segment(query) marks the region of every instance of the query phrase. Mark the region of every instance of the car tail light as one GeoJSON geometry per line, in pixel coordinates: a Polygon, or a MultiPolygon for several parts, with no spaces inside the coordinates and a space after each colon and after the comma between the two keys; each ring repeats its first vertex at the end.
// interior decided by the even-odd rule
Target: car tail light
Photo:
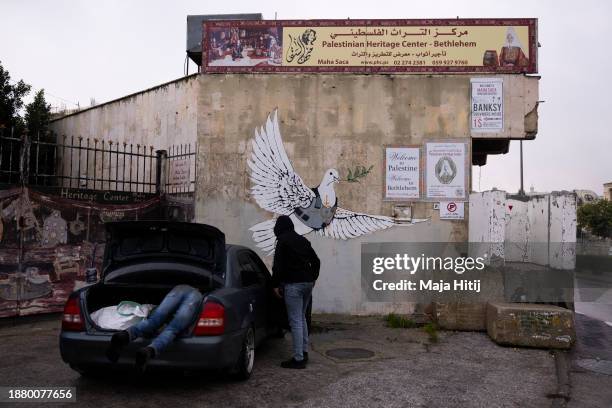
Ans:
{"type": "Polygon", "coordinates": [[[85,330],[85,325],[82,316],[80,308],[79,301],[78,297],[72,297],[67,300],[64,308],[62,320],[62,330],[67,331],[81,331],[85,330]]]}
{"type": "Polygon", "coordinates": [[[194,331],[194,335],[199,336],[224,334],[225,325],[225,310],[224,306],[218,303],[209,301],[204,304],[199,318],[194,331]]]}

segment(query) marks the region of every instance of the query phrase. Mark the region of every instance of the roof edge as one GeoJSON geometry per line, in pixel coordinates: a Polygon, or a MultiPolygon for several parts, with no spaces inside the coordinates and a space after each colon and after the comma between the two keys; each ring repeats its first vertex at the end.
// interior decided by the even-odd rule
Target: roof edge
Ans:
{"type": "Polygon", "coordinates": [[[139,91],[114,99],[92,106],[73,112],[67,114],[54,119],[50,120],[50,124],[51,123],[73,116],[81,114],[91,110],[103,107],[110,104],[118,102],[164,87],[172,84],[191,79],[198,76],[200,73],[195,73],[190,75],[189,75],[178,78],[149,88],[139,91]]]}

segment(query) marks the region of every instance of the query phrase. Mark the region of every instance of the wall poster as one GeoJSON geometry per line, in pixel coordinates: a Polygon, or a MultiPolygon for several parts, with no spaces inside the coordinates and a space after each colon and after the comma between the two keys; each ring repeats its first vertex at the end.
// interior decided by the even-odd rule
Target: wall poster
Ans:
{"type": "Polygon", "coordinates": [[[467,153],[467,144],[459,142],[435,142],[425,144],[426,168],[426,198],[439,200],[464,199],[467,195],[466,189],[467,181],[466,161],[468,156],[467,153]]]}
{"type": "Polygon", "coordinates": [[[384,200],[411,200],[420,198],[420,149],[417,147],[387,147],[385,150],[385,189],[384,200]]]}
{"type": "Polygon", "coordinates": [[[503,78],[471,78],[471,132],[496,132],[503,131],[504,125],[503,86],[503,78]]]}

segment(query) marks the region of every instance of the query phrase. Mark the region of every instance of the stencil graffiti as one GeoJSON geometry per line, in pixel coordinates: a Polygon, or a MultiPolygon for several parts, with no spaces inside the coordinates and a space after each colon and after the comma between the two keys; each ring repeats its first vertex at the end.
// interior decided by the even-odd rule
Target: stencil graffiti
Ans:
{"type": "MultiPolygon", "coordinates": [[[[267,119],[265,125],[256,129],[252,144],[253,150],[248,165],[252,182],[251,195],[261,208],[274,214],[291,216],[296,232],[302,235],[315,231],[321,236],[338,239],[350,239],[398,225],[394,218],[381,215],[372,215],[356,212],[339,207],[334,187],[340,180],[338,170],[331,168],[325,171],[319,184],[313,188],[307,187],[301,177],[295,172],[284,148],[278,122],[278,113],[276,109],[267,119]]],[[[269,254],[273,252],[276,240],[273,230],[275,217],[257,224],[250,228],[253,233],[253,238],[257,245],[269,254]]],[[[425,220],[413,220],[414,223],[425,220]]]]}

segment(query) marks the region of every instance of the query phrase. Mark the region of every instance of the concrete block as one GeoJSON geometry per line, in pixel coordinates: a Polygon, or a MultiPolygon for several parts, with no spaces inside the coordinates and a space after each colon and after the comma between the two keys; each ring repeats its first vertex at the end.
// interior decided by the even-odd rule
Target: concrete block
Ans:
{"type": "Polygon", "coordinates": [[[454,301],[452,302],[433,302],[433,311],[434,317],[440,328],[448,330],[471,331],[486,331],[486,302],[476,302],[466,303],[454,301]]]}
{"type": "Polygon", "coordinates": [[[488,303],[486,311],[486,326],[488,335],[498,344],[513,346],[521,346],[543,348],[570,349],[576,338],[573,311],[555,306],[523,303],[488,303]]]}

